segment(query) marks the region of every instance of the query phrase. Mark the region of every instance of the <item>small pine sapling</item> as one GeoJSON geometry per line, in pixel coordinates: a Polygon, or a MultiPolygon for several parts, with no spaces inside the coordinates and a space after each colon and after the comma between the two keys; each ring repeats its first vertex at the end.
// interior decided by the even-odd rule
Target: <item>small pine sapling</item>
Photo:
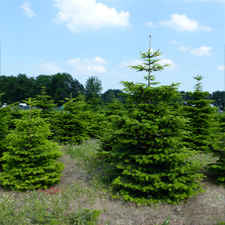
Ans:
{"type": "Polygon", "coordinates": [[[27,102],[29,106],[29,110],[24,112],[24,116],[20,119],[16,120],[16,128],[9,133],[6,138],[7,142],[6,146],[7,150],[3,155],[2,159],[5,163],[3,165],[3,171],[0,175],[0,185],[7,189],[22,191],[38,189],[44,189],[58,183],[60,179],[62,170],[64,169],[64,165],[61,163],[56,161],[62,154],[60,150],[60,146],[47,139],[51,133],[48,124],[41,118],[39,116],[40,111],[36,109],[31,109],[34,103],[30,97],[27,102]]]}

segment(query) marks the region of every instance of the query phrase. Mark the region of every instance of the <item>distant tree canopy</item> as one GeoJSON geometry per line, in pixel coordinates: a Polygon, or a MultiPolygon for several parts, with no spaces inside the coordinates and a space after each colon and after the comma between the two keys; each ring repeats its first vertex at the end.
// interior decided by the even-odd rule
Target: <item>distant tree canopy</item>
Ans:
{"type": "Polygon", "coordinates": [[[108,89],[107,91],[102,94],[102,98],[104,102],[113,102],[113,99],[118,99],[122,102],[126,102],[125,101],[124,97],[119,95],[120,93],[124,93],[121,90],[117,89],[108,89]]]}
{"type": "MultiPolygon", "coordinates": [[[[109,89],[102,94],[102,83],[100,79],[95,76],[89,77],[84,85],[67,73],[59,73],[52,75],[45,75],[41,74],[36,77],[29,77],[25,74],[20,73],[16,76],[6,76],[4,75],[0,76],[0,93],[4,93],[1,98],[1,103],[5,103],[10,104],[17,102],[22,102],[28,97],[34,98],[38,95],[41,95],[42,89],[44,86],[46,89],[46,95],[51,96],[54,101],[58,106],[62,105],[65,98],[69,98],[71,93],[74,98],[78,97],[81,94],[85,95],[87,101],[90,101],[92,99],[102,99],[103,103],[108,103],[113,101],[113,99],[118,99],[125,104],[125,100],[124,96],[121,96],[122,91],[118,89],[109,89]]],[[[225,91],[216,91],[209,95],[209,99],[215,100],[213,104],[218,107],[222,109],[224,108],[225,100],[225,91]]],[[[180,91],[181,94],[184,101],[185,102],[192,99],[188,92],[180,91]]]]}
{"type": "Polygon", "coordinates": [[[29,78],[24,74],[20,74],[16,76],[0,76],[0,93],[6,93],[2,97],[2,103],[7,102],[5,103],[11,104],[15,102],[20,102],[24,100],[29,97],[34,97],[41,94],[41,88],[46,86],[46,94],[50,96],[54,99],[56,104],[59,105],[63,103],[59,103],[65,99],[65,98],[69,98],[71,92],[74,97],[84,93],[84,87],[78,80],[73,78],[70,74],[66,73],[58,73],[54,75],[40,75],[35,78],[29,78]]]}

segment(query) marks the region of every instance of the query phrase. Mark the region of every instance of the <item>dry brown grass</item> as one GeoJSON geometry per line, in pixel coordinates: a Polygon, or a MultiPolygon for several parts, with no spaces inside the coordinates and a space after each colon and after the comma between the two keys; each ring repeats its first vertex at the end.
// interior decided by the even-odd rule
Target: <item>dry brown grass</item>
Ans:
{"type": "MultiPolygon", "coordinates": [[[[205,171],[203,171],[207,177],[201,182],[206,192],[199,195],[177,205],[164,204],[160,204],[156,206],[151,206],[137,207],[134,203],[125,202],[122,200],[114,200],[109,195],[98,190],[96,193],[95,199],[91,207],[95,209],[103,210],[103,211],[100,217],[100,224],[121,225],[149,225],[162,224],[169,216],[171,225],[210,225],[215,224],[219,221],[225,221],[225,187],[215,185],[213,176],[205,171]]],[[[66,165],[62,178],[59,185],[61,187],[72,182],[78,182],[84,188],[93,184],[90,180],[91,175],[84,171],[84,167],[78,168],[75,159],[71,159],[68,155],[65,155],[59,160],[66,165]]],[[[196,157],[207,164],[215,160],[210,156],[202,154],[196,157]]],[[[83,202],[83,207],[90,207],[87,202],[83,202]]]]}
{"type": "MultiPolygon", "coordinates": [[[[93,173],[91,174],[89,164],[93,164],[93,162],[88,154],[81,159],[71,158],[70,155],[65,154],[58,160],[65,164],[65,170],[63,171],[61,180],[57,187],[58,192],[61,193],[67,198],[68,207],[66,207],[66,212],[76,211],[80,208],[97,209],[102,211],[100,216],[99,225],[149,225],[161,225],[169,216],[170,225],[209,225],[216,224],[220,221],[225,221],[225,187],[214,184],[214,177],[204,170],[202,171],[208,176],[201,182],[206,192],[190,198],[185,202],[183,202],[177,205],[161,204],[150,206],[144,206],[138,207],[133,203],[125,202],[121,199],[117,200],[112,199],[108,193],[104,190],[105,186],[100,183],[93,173]]],[[[214,160],[210,156],[202,154],[197,158],[207,163],[208,163],[214,160]]],[[[83,149],[86,149],[95,145],[95,150],[97,144],[95,140],[92,140],[84,143],[83,149]]],[[[16,198],[23,198],[20,196],[26,196],[28,193],[15,193],[16,198]]],[[[0,196],[7,191],[0,188],[0,196]]],[[[95,167],[92,171],[97,171],[95,167]]],[[[6,192],[10,194],[15,192],[6,192]]],[[[47,191],[45,194],[49,194],[47,191]]]]}

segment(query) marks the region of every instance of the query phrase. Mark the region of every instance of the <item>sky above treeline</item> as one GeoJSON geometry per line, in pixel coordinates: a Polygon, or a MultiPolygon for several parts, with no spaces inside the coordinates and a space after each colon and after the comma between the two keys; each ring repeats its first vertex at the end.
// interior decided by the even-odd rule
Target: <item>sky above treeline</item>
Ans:
{"type": "Polygon", "coordinates": [[[178,91],[193,91],[196,81],[192,78],[198,74],[203,76],[203,90],[211,92],[225,90],[225,7],[225,0],[179,0],[175,1],[161,0],[103,0],[99,1],[93,0],[32,0],[28,1],[14,0],[0,0],[0,9],[1,67],[1,75],[16,76],[20,73],[25,74],[29,77],[35,77],[42,74],[49,75],[65,72],[70,74],[81,83],[84,84],[88,77],[96,76],[102,81],[103,91],[110,89],[124,89],[120,81],[146,82],[143,77],[148,74],[141,72],[137,72],[126,66],[141,64],[140,52],[147,52],[151,43],[152,51],[159,49],[163,52],[159,62],[161,65],[171,64],[162,71],[153,73],[156,77],[156,81],[161,82],[161,85],[168,85],[172,83],[180,83],[178,91]]]}

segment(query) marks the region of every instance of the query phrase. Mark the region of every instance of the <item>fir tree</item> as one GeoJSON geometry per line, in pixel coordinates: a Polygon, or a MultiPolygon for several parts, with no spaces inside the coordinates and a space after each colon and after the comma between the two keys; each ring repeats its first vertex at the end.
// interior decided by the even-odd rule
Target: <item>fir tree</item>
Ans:
{"type": "Polygon", "coordinates": [[[218,142],[216,148],[215,146],[210,148],[213,155],[213,157],[217,158],[216,162],[211,164],[208,164],[208,170],[216,175],[216,183],[225,185],[225,113],[223,112],[218,115],[219,119],[219,133],[218,142]]]}
{"type": "MultiPolygon", "coordinates": [[[[53,110],[56,105],[55,103],[54,105],[54,101],[51,96],[47,95],[46,89],[43,85],[41,95],[37,95],[36,98],[35,106],[41,109],[40,117],[45,119],[45,121],[49,123],[50,129],[53,132],[54,130],[53,125],[53,118],[55,115],[55,111],[53,110]]],[[[49,138],[50,139],[52,139],[54,134],[52,133],[51,137],[50,135],[49,138]]]]}
{"type": "MultiPolygon", "coordinates": [[[[0,108],[0,158],[2,157],[4,152],[6,151],[6,146],[5,148],[6,142],[6,137],[8,133],[9,123],[10,120],[9,107],[2,107],[4,108],[0,108]]],[[[0,161],[0,171],[2,168],[2,161],[0,161]]],[[[0,98],[2,96],[3,94],[0,94],[0,98]]],[[[0,105],[1,107],[1,103],[0,101],[0,105]]]]}
{"type": "Polygon", "coordinates": [[[67,102],[64,104],[63,111],[60,111],[55,114],[55,117],[53,122],[55,131],[54,130],[55,138],[56,140],[62,143],[78,144],[82,142],[84,140],[88,138],[88,135],[86,130],[87,124],[82,118],[83,111],[85,110],[85,107],[87,107],[87,103],[83,100],[84,99],[80,96],[76,98],[72,98],[72,94],[71,93],[70,98],[66,98],[67,102]]]}
{"type": "Polygon", "coordinates": [[[37,107],[42,109],[40,116],[43,118],[47,118],[51,117],[51,115],[53,108],[54,106],[55,108],[56,104],[54,104],[54,100],[52,100],[52,97],[47,95],[46,92],[47,94],[46,90],[46,86],[45,88],[43,85],[41,95],[37,95],[36,97],[37,99],[36,103],[35,103],[37,107]]]}
{"type": "Polygon", "coordinates": [[[160,71],[164,69],[164,67],[166,67],[170,66],[169,64],[161,65],[157,62],[161,59],[155,57],[160,57],[162,52],[161,53],[159,48],[157,51],[151,52],[150,48],[148,51],[144,53],[140,52],[141,56],[141,57],[144,61],[141,65],[133,66],[128,66],[129,68],[134,69],[138,72],[144,71],[148,72],[148,75],[143,77],[148,81],[148,86],[158,84],[158,82],[152,82],[155,80],[155,76],[152,74],[150,73],[153,71],[155,72],[160,71]]]}
{"type": "Polygon", "coordinates": [[[39,116],[40,111],[36,109],[32,109],[32,105],[34,105],[30,97],[27,102],[29,106],[29,111],[24,111],[24,115],[22,119],[16,120],[16,128],[9,133],[6,138],[7,144],[6,143],[7,153],[6,151],[1,159],[5,162],[3,165],[3,171],[0,175],[0,184],[7,189],[10,189],[22,191],[37,189],[43,189],[56,184],[59,182],[64,165],[61,163],[56,161],[62,154],[59,145],[48,140],[47,138],[51,133],[48,124],[41,118],[39,116]]]}
{"type": "MultiPolygon", "coordinates": [[[[115,193],[119,193],[124,200],[132,201],[138,204],[150,204],[161,201],[172,203],[181,201],[202,191],[198,180],[204,176],[196,172],[202,167],[198,162],[194,162],[189,159],[196,153],[184,146],[183,139],[187,133],[182,129],[186,126],[187,120],[181,115],[181,111],[180,95],[177,90],[178,84],[172,84],[167,86],[153,87],[142,83],[122,82],[125,87],[124,91],[128,102],[131,102],[130,112],[123,116],[114,118],[114,132],[102,138],[102,144],[98,155],[111,164],[112,170],[111,175],[111,184],[115,193]]],[[[154,81],[154,77],[150,75],[147,80],[154,81]]],[[[148,57],[150,52],[142,55],[148,57]]],[[[157,52],[152,54],[158,56],[157,52]]],[[[136,67],[139,71],[140,66],[136,67]]],[[[116,194],[112,196],[116,197],[116,194]]]]}
{"type": "Polygon", "coordinates": [[[184,107],[185,113],[187,118],[189,118],[190,124],[189,128],[190,134],[186,139],[188,147],[194,149],[194,150],[205,151],[209,150],[209,146],[213,146],[216,139],[217,127],[215,118],[216,114],[216,109],[209,105],[214,101],[206,98],[210,97],[209,96],[209,92],[202,92],[202,84],[201,80],[204,78],[200,75],[192,77],[197,80],[197,84],[195,86],[195,91],[192,93],[188,92],[192,99],[192,100],[187,101],[187,106],[184,107]]]}

